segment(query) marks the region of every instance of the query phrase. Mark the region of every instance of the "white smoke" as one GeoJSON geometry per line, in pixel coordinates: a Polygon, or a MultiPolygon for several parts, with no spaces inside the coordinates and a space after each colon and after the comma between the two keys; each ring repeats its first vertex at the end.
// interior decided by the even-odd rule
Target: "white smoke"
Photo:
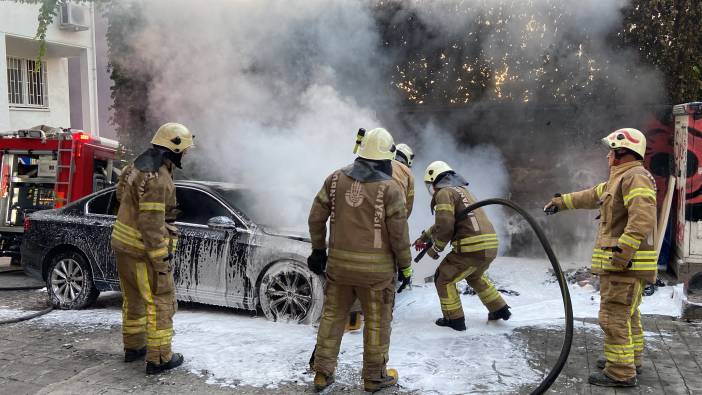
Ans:
{"type": "MultiPolygon", "coordinates": [[[[305,229],[310,204],[327,174],[353,161],[352,150],[357,129],[384,126],[394,135],[396,143],[407,142],[417,153],[414,167],[417,195],[411,223],[411,240],[430,224],[429,197],[421,184],[425,165],[434,160],[444,160],[466,177],[476,198],[507,197],[510,181],[504,162],[502,147],[509,146],[509,135],[500,146],[465,147],[454,140],[456,129],[431,121],[403,130],[399,126],[397,95],[388,77],[400,50],[383,50],[383,42],[373,11],[380,2],[305,0],[279,1],[246,0],[194,2],[186,0],[151,0],[142,2],[146,24],[131,46],[136,49],[137,57],[117,60],[137,69],[148,69],[154,77],[149,95],[150,113],[161,120],[183,122],[195,132],[197,149],[186,158],[186,164],[198,167],[201,178],[244,184],[277,191],[260,197],[279,217],[280,225],[305,229]]],[[[613,57],[604,43],[606,33],[617,23],[624,0],[527,0],[460,0],[441,1],[418,0],[400,2],[407,12],[415,12],[434,34],[427,38],[427,48],[441,48],[449,39],[471,31],[465,22],[480,13],[490,20],[497,6],[505,16],[514,13],[514,23],[506,25],[522,42],[499,41],[499,33],[483,50],[494,59],[507,59],[505,54],[520,50],[535,60],[544,55],[544,49],[558,46],[562,36],[545,28],[555,6],[567,11],[574,22],[587,26],[593,36],[591,50],[602,59],[613,57]],[[524,14],[532,11],[540,34],[521,35],[524,14]]],[[[507,233],[504,216],[500,210],[489,210],[489,214],[502,236],[507,233]]],[[[626,81],[626,60],[609,64],[618,81],[626,81]]],[[[573,67],[583,80],[582,61],[573,66],[574,52],[559,59],[563,67],[573,67]]],[[[516,67],[510,72],[526,74],[531,84],[528,69],[516,67]]],[[[631,96],[642,96],[640,90],[624,90],[631,96]]],[[[503,247],[510,240],[501,236],[503,247]]]]}
{"type": "MultiPolygon", "coordinates": [[[[210,1],[195,7],[191,1],[154,1],[144,2],[145,27],[132,45],[139,50],[140,58],[128,60],[151,69],[155,78],[150,90],[150,110],[160,118],[185,123],[196,135],[197,149],[186,158],[205,171],[204,176],[279,191],[262,199],[279,215],[283,226],[297,225],[304,229],[310,204],[326,176],[355,159],[352,150],[357,129],[383,126],[382,119],[392,118],[393,101],[390,83],[383,79],[391,58],[380,51],[380,41],[370,5],[354,1],[332,2],[309,0],[293,2],[227,1],[210,1]]],[[[491,147],[488,154],[461,150],[445,131],[425,127],[420,141],[408,141],[419,154],[415,170],[419,192],[416,205],[422,218],[413,220],[412,237],[430,224],[429,198],[422,190],[422,170],[432,160],[446,160],[471,179],[471,173],[491,180],[481,192],[483,181],[475,177],[475,188],[481,196],[504,195],[507,186],[506,175],[498,151],[491,147]],[[495,183],[484,169],[493,169],[499,182],[495,183]]],[[[388,127],[398,143],[409,134],[388,127]]]]}

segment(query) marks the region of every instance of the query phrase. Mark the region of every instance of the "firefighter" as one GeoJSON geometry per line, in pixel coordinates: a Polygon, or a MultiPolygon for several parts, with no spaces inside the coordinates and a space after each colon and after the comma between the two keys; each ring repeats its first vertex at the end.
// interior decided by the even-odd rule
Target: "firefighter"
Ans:
{"type": "Polygon", "coordinates": [[[117,267],[123,298],[122,316],[123,320],[122,331],[126,363],[146,358],[146,374],[155,374],[182,365],[183,355],[171,352],[172,318],[177,308],[172,267],[170,262],[177,240],[177,230],[172,224],[176,219],[176,196],[172,176],[173,166],[180,168],[182,156],[193,144],[193,136],[185,126],[177,123],[166,123],[159,128],[151,141],[153,145],[122,171],[117,187],[117,198],[120,204],[111,239],[117,262],[117,267]]]}
{"type": "Polygon", "coordinates": [[[414,154],[411,148],[406,144],[401,143],[396,146],[396,152],[394,160],[392,163],[393,167],[393,177],[401,186],[405,194],[407,215],[408,219],[411,214],[413,206],[415,193],[414,186],[414,177],[411,171],[412,163],[414,158],[414,154]]]}
{"type": "MultiPolygon", "coordinates": [[[[404,195],[406,204],[407,218],[411,215],[415,195],[414,186],[414,177],[410,169],[414,158],[414,154],[411,148],[406,144],[401,143],[396,146],[395,156],[392,162],[392,178],[401,185],[404,195]]],[[[352,309],[346,329],[348,331],[356,330],[360,329],[362,323],[361,316],[360,307],[357,302],[352,309]]]]}
{"type": "Polygon", "coordinates": [[[598,365],[603,371],[590,374],[589,383],[602,386],[628,387],[637,385],[637,370],[641,368],[644,338],[639,309],[643,288],[647,282],[655,283],[657,272],[657,255],[653,240],[656,224],[656,189],[653,177],[643,166],[642,162],[646,148],[646,137],[637,129],[626,128],[617,130],[601,140],[608,148],[609,180],[586,190],[565,194],[557,194],[544,208],[547,214],[569,209],[600,209],[600,219],[597,238],[592,256],[592,273],[599,274],[601,299],[599,315],[599,323],[605,334],[604,361],[600,360],[598,365]]]}
{"type": "Polygon", "coordinates": [[[465,319],[456,284],[464,278],[474,290],[488,310],[488,320],[492,321],[501,319],[506,320],[511,316],[510,308],[485,274],[497,254],[498,240],[496,233],[484,210],[478,208],[462,218],[455,218],[468,206],[477,202],[467,188],[468,182],[443,161],[434,161],[427,167],[424,178],[427,187],[432,197],[431,206],[436,222],[413,243],[418,251],[426,248],[430,240],[433,244],[427,251],[428,256],[436,260],[450,241],[453,249],[440,264],[436,272],[434,281],[440,300],[443,317],[436,320],[435,325],[449,327],[458,331],[466,330],[465,319]]]}
{"type": "Polygon", "coordinates": [[[321,391],[333,382],[340,345],[349,312],[356,299],[360,300],[365,319],[364,332],[363,378],[365,390],[373,392],[397,383],[399,373],[394,369],[387,369],[388,355],[395,290],[394,285],[398,270],[408,280],[412,275],[409,238],[405,202],[402,189],[392,178],[392,161],[395,149],[392,136],[385,129],[375,128],[358,139],[356,150],[358,156],[354,163],[332,173],[326,180],[313,202],[308,221],[313,250],[308,260],[309,269],[318,274],[326,273],[325,301],[319,327],[312,368],[316,373],[314,380],[315,390],[321,391]],[[327,245],[327,221],[329,221],[329,244],[327,245]]]}

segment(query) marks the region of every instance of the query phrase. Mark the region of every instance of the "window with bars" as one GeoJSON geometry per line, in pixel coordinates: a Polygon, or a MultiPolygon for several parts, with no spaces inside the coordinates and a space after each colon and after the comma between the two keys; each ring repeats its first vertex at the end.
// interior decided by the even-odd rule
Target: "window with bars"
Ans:
{"type": "Polygon", "coordinates": [[[11,106],[48,107],[47,71],[45,62],[38,63],[36,60],[7,57],[8,95],[8,100],[11,106]]]}

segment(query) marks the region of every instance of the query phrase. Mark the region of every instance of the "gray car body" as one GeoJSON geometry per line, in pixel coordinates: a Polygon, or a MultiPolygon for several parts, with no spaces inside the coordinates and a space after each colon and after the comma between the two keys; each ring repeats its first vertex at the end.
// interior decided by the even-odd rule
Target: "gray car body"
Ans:
{"type": "MultiPolygon", "coordinates": [[[[236,225],[233,229],[224,229],[198,224],[175,222],[181,234],[173,259],[177,299],[215,305],[251,310],[256,310],[259,302],[258,285],[263,273],[273,264],[284,261],[303,266],[311,247],[308,239],[300,235],[280,234],[258,226],[204,182],[176,182],[176,187],[194,189],[209,195],[227,208],[236,225]]],[[[114,187],[97,192],[60,209],[41,211],[30,214],[30,229],[26,232],[22,246],[22,264],[26,272],[38,279],[46,280],[47,270],[53,256],[67,249],[78,251],[90,262],[95,286],[101,291],[120,291],[116,268],[115,257],[110,245],[110,236],[116,216],[90,213],[87,208],[91,201],[107,193],[114,193],[114,187]]]]}

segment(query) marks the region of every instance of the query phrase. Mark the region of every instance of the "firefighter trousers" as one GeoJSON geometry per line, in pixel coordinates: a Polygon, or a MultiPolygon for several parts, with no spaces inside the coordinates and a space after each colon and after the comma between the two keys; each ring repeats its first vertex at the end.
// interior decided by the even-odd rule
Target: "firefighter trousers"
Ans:
{"type": "Polygon", "coordinates": [[[365,320],[363,332],[364,349],[363,360],[363,378],[367,380],[379,380],[386,375],[392,316],[395,292],[391,283],[381,288],[373,288],[342,284],[336,282],[329,278],[326,285],[323,311],[319,327],[314,358],[314,370],[329,376],[333,375],[337,365],[337,360],[341,342],[348,319],[349,312],[356,299],[360,300],[361,307],[365,320]]]}
{"type": "Polygon", "coordinates": [[[169,362],[172,356],[171,343],[173,332],[172,318],[177,308],[173,275],[166,261],[156,266],[145,257],[138,257],[128,254],[116,252],[117,267],[123,299],[122,312],[122,325],[123,343],[125,349],[134,349],[147,348],[146,361],[158,364],[169,362]]]}
{"type": "Polygon", "coordinates": [[[600,289],[601,299],[599,315],[599,323],[605,334],[604,349],[606,364],[604,372],[610,377],[617,380],[625,380],[636,376],[636,366],[641,366],[644,345],[643,336],[643,328],[641,322],[639,307],[642,299],[643,288],[645,284],[644,280],[632,277],[613,274],[600,274],[600,289]]]}
{"type": "Polygon", "coordinates": [[[485,274],[495,256],[481,251],[474,253],[460,253],[452,252],[447,255],[438,267],[434,281],[440,301],[443,317],[447,319],[459,319],[464,317],[460,296],[455,285],[464,278],[475,291],[481,301],[491,313],[506,306],[506,302],[485,274]]]}

